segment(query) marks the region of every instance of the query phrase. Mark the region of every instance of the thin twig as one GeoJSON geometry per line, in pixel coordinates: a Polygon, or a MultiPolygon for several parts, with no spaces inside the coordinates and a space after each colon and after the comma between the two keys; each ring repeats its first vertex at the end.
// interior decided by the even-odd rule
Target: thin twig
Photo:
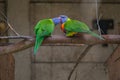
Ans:
{"type": "Polygon", "coordinates": [[[99,22],[99,18],[98,9],[98,0],[96,0],[96,13],[97,23],[98,29],[100,36],[102,35],[100,26],[99,22]]]}
{"type": "Polygon", "coordinates": [[[0,10],[1,15],[3,15],[6,20],[4,21],[8,24],[8,28],[9,26],[11,30],[18,36],[20,36],[19,32],[18,34],[17,32],[11,25],[8,20],[7,16],[2,12],[0,10]]]}
{"type": "MultiPolygon", "coordinates": [[[[110,58],[111,57],[112,57],[116,50],[119,48],[120,44],[118,44],[114,50],[113,50],[111,55],[106,59],[105,64],[107,64],[107,62],[110,58]]],[[[113,61],[116,62],[116,60],[113,61]]]]}
{"type": "Polygon", "coordinates": [[[0,36],[0,39],[32,39],[32,37],[30,36],[0,36]]]}
{"type": "Polygon", "coordinates": [[[52,46],[77,46],[75,47],[79,46],[77,47],[86,45],[88,44],[81,44],[73,43],[75,44],[71,43],[67,44],[69,43],[58,43],[54,44],[50,43],[49,44],[45,44],[42,46],[49,46],[47,45],[52,46]]]}
{"type": "Polygon", "coordinates": [[[68,80],[70,80],[72,76],[72,75],[79,63],[87,53],[90,49],[91,49],[92,45],[90,45],[84,50],[83,54],[82,52],[81,54],[77,60],[77,61],[70,73],[68,77],[68,80]]]}
{"type": "Polygon", "coordinates": [[[7,22],[8,25],[13,32],[18,36],[20,36],[19,32],[18,34],[17,31],[9,24],[11,23],[7,22]]]}

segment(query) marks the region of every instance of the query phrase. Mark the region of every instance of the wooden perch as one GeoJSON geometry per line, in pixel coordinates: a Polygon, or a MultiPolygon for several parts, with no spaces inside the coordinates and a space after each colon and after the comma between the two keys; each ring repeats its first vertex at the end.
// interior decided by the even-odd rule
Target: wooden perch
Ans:
{"type": "MultiPolygon", "coordinates": [[[[112,44],[120,44],[120,35],[104,35],[105,40],[100,40],[89,35],[85,35],[82,37],[78,36],[78,37],[69,38],[64,36],[56,35],[54,35],[45,39],[42,45],[57,46],[71,46],[69,45],[74,46],[74,45],[76,46],[80,46],[80,44],[85,44],[90,45],[101,44],[105,43],[112,44]]],[[[5,54],[17,52],[28,48],[33,46],[35,41],[35,38],[27,37],[25,39],[17,43],[6,46],[0,46],[0,55],[5,54]]],[[[6,36],[5,38],[7,38],[6,36]]]]}

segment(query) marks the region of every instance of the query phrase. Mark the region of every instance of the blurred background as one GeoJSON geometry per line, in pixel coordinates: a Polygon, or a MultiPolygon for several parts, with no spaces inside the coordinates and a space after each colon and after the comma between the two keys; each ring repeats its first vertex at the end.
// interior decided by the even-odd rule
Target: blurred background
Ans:
{"type": "MultiPolygon", "coordinates": [[[[6,23],[7,19],[13,27],[19,34],[24,35],[31,36],[35,36],[34,31],[33,33],[34,27],[39,20],[46,18],[51,18],[56,17],[60,15],[66,15],[71,18],[79,20],[85,22],[90,28],[92,30],[97,33],[99,33],[97,29],[96,28],[96,21],[98,18],[101,22],[102,28],[105,29],[105,30],[103,34],[116,34],[116,35],[120,33],[120,0],[0,0],[0,34],[1,36],[8,35],[15,35],[9,30],[6,31],[7,28],[6,23]],[[1,33],[5,32],[5,34],[4,35],[1,33]],[[103,28],[106,27],[108,28],[103,28]]],[[[39,49],[38,53],[35,58],[36,59],[34,63],[33,62],[33,57],[32,55],[33,51],[33,47],[19,52],[15,54],[14,53],[15,63],[15,80],[67,80],[68,76],[74,65],[75,64],[77,59],[87,46],[88,45],[83,45],[85,46],[41,46],[39,49]]],[[[114,54],[114,49],[115,49],[117,45],[113,44],[103,45],[99,44],[101,45],[94,45],[87,54],[82,60],[73,74],[71,80],[75,80],[75,76],[77,80],[119,80],[120,78],[120,77],[118,78],[120,72],[118,69],[118,73],[114,73],[114,72],[109,74],[109,70],[110,70],[114,69],[106,66],[110,64],[109,59],[110,59],[110,55],[114,54]],[[113,79],[113,75],[116,76],[118,77],[114,78],[113,79]]],[[[64,35],[60,30],[59,24],[55,29],[53,35],[64,35]]],[[[17,42],[16,40],[8,40],[10,41],[3,39],[5,40],[0,40],[1,43],[5,43],[10,42],[10,43],[17,42]]],[[[119,51],[116,52],[119,53],[119,51]]],[[[120,62],[116,63],[117,64],[120,62]]]]}

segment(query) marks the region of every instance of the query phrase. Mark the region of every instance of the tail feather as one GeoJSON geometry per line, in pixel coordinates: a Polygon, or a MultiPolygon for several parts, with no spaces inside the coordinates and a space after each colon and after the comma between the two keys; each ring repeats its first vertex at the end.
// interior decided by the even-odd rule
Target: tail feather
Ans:
{"type": "Polygon", "coordinates": [[[42,43],[44,39],[44,37],[36,37],[35,45],[34,50],[34,54],[35,56],[37,52],[39,48],[39,47],[42,43]]]}
{"type": "Polygon", "coordinates": [[[105,39],[101,36],[100,36],[97,34],[91,31],[87,33],[90,34],[93,36],[102,40],[103,40],[105,39]]]}

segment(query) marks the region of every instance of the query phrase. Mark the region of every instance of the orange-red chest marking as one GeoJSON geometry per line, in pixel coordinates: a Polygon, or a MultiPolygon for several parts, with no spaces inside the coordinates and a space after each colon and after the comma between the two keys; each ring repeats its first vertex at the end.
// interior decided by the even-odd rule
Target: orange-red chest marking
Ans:
{"type": "Polygon", "coordinates": [[[64,22],[61,26],[61,30],[65,33],[66,33],[66,31],[64,27],[64,22]]]}

